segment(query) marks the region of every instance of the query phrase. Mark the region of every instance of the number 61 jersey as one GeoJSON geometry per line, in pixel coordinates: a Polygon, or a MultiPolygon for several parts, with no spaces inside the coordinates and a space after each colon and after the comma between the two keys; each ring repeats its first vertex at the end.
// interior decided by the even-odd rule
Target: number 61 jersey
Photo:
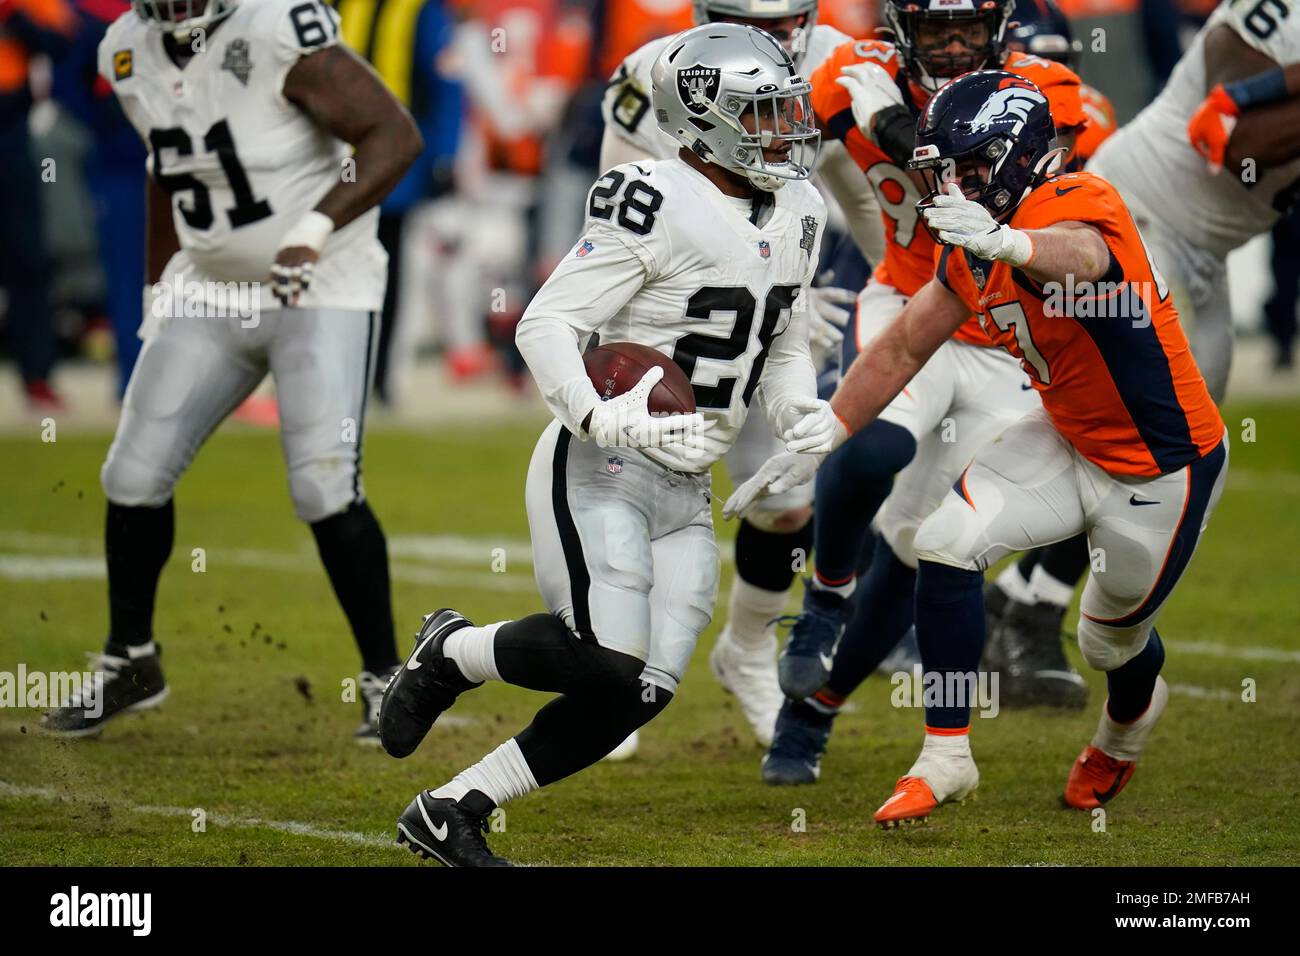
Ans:
{"type": "Polygon", "coordinates": [[[586,232],[535,296],[520,323],[517,338],[547,404],[565,426],[576,433],[592,392],[570,343],[585,344],[595,332],[602,342],[627,341],[649,346],[671,357],[692,383],[698,412],[715,425],[701,440],[705,448],[647,449],[646,454],[672,470],[703,472],[734,443],[757,392],[770,410],[792,395],[816,398],[815,374],[809,353],[806,290],[815,271],[826,210],[817,190],[805,181],[791,181],[768,197],[773,201],[761,226],[751,223],[751,201],[728,197],[699,172],[677,158],[624,164],[606,172],[588,194],[586,232]]]}
{"type": "MultiPolygon", "coordinates": [[[[148,170],[169,194],[181,250],[167,266],[163,279],[170,283],[178,273],[185,282],[260,282],[262,310],[278,309],[267,282],[274,257],[286,232],[346,174],[350,147],[330,134],[281,94],[287,74],[300,58],[338,42],[338,15],[321,0],[246,0],[199,38],[182,40],[183,46],[199,50],[180,69],[164,47],[162,31],[150,27],[133,11],[123,14],[109,28],[98,50],[98,67],[149,149],[148,170]]],[[[378,210],[373,208],[328,238],[309,289],[298,302],[302,308],[381,309],[386,278],[386,256],[376,237],[378,210]]]]}

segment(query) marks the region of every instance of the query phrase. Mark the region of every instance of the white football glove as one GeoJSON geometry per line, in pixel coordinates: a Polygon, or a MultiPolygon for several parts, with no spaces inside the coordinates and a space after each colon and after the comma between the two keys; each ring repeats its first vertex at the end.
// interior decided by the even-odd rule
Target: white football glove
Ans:
{"type": "Polygon", "coordinates": [[[739,486],[725,502],[723,508],[723,519],[745,516],[763,499],[773,495],[777,495],[806,483],[812,479],[825,456],[785,452],[776,454],[763,464],[755,475],[739,486]]]}
{"type": "Polygon", "coordinates": [[[851,97],[851,108],[855,123],[864,136],[873,141],[871,126],[875,115],[881,110],[893,105],[903,105],[902,96],[894,80],[884,68],[877,64],[865,62],[844,67],[835,81],[849,92],[851,97]]]}
{"type": "Polygon", "coordinates": [[[1028,262],[1033,253],[1032,242],[1024,232],[996,222],[984,206],[966,198],[956,183],[948,182],[946,193],[938,194],[933,201],[934,205],[923,209],[927,224],[937,232],[942,242],[963,248],[982,259],[1005,261],[1014,266],[1021,266],[1028,262]]]}
{"type": "Polygon", "coordinates": [[[271,266],[272,292],[284,307],[297,306],[300,296],[309,289],[314,272],[314,262],[305,261],[295,265],[276,263],[271,266]]]}
{"type": "MultiPolygon", "coordinates": [[[[821,370],[830,358],[838,354],[851,312],[842,306],[854,304],[857,295],[852,290],[826,285],[810,288],[809,335],[813,362],[816,369],[821,370]]],[[[829,271],[821,277],[821,281],[828,283],[833,280],[834,273],[829,271]]]]}
{"type": "Polygon", "coordinates": [[[592,410],[586,427],[590,437],[601,447],[628,447],[639,448],[687,445],[708,432],[715,423],[706,421],[700,413],[661,415],[651,415],[647,405],[650,392],[663,375],[663,369],[655,365],[633,387],[623,394],[599,403],[592,410]]]}
{"type": "Polygon", "coordinates": [[[778,434],[791,453],[825,454],[837,447],[847,438],[847,430],[828,402],[817,398],[796,398],[788,401],[780,414],[785,425],[778,434]]]}

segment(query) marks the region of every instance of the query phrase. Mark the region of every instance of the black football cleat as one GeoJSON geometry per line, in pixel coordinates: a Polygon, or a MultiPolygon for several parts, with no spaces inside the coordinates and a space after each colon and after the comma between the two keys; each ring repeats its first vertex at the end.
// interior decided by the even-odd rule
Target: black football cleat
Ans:
{"type": "Polygon", "coordinates": [[[70,738],[98,735],[107,722],[121,715],[153,708],[161,704],[169,692],[160,667],[160,648],[156,644],[154,653],[132,659],[125,648],[111,648],[103,653],[88,653],[91,671],[101,676],[102,683],[82,690],[69,702],[52,710],[43,717],[39,726],[43,731],[70,738]]]}
{"type": "Polygon", "coordinates": [[[1085,680],[1069,663],[1064,653],[1061,637],[1065,609],[1048,603],[1027,604],[1013,600],[1008,603],[999,623],[989,637],[984,668],[999,673],[999,694],[1002,705],[1013,707],[1046,706],[1067,709],[1081,709],[1087,704],[1088,686],[1085,680]]]}
{"type": "Polygon", "coordinates": [[[460,693],[482,685],[467,680],[453,661],[443,658],[442,649],[446,637],[457,630],[473,625],[453,609],[443,608],[425,617],[423,624],[415,639],[415,648],[404,664],[392,677],[383,695],[379,716],[380,740],[386,753],[401,759],[414,752],[439,716],[452,705],[460,693]]]}
{"type": "Polygon", "coordinates": [[[496,806],[480,791],[472,790],[459,800],[434,797],[430,791],[420,791],[398,819],[396,841],[424,859],[432,859],[450,867],[506,867],[514,865],[509,861],[493,854],[487,845],[483,835],[489,831],[489,816],[496,806]]]}

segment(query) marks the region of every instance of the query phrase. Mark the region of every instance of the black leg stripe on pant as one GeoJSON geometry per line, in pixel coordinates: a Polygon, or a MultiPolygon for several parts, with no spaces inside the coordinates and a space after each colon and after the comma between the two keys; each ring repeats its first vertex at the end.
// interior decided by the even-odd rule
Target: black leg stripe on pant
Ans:
{"type": "Polygon", "coordinates": [[[553,461],[552,503],[570,583],[570,588],[574,617],[574,628],[579,637],[585,640],[596,640],[591,624],[589,605],[590,578],[585,561],[580,540],[569,506],[567,496],[567,457],[573,434],[566,428],[561,428],[557,439],[553,461]]]}

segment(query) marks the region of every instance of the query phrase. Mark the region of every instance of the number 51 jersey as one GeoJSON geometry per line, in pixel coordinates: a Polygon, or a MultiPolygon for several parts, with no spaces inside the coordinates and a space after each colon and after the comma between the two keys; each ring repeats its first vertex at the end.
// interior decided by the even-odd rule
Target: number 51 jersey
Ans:
{"type": "MultiPolygon", "coordinates": [[[[261,282],[260,309],[278,309],[267,282],[274,257],[286,232],[348,173],[349,146],[326,131],[282,94],[285,77],[300,58],[338,43],[338,15],[321,0],[245,0],[203,36],[203,47],[180,69],[164,48],[162,31],[148,26],[133,10],[112,23],[98,49],[98,67],[149,149],[148,169],[169,195],[181,250],[168,265],[162,281],[181,275],[184,282],[261,282]]],[[[373,208],[328,238],[308,289],[299,302],[302,308],[381,309],[386,279],[386,256],[376,237],[378,210],[373,208]]]]}
{"type": "Polygon", "coordinates": [[[692,383],[698,412],[715,425],[702,439],[705,447],[688,451],[678,447],[645,450],[647,455],[668,468],[691,473],[703,472],[734,444],[757,392],[774,407],[792,393],[816,398],[815,374],[809,353],[806,290],[816,267],[826,208],[815,188],[805,181],[791,181],[773,194],[769,217],[759,227],[750,221],[751,201],[727,197],[702,174],[677,158],[624,164],[605,172],[588,195],[586,232],[535,296],[520,323],[517,341],[540,346],[527,349],[530,367],[551,410],[573,431],[571,389],[589,390],[581,366],[573,367],[558,348],[545,348],[546,337],[565,328],[581,346],[596,332],[602,342],[628,341],[652,347],[671,357],[692,383]]]}

